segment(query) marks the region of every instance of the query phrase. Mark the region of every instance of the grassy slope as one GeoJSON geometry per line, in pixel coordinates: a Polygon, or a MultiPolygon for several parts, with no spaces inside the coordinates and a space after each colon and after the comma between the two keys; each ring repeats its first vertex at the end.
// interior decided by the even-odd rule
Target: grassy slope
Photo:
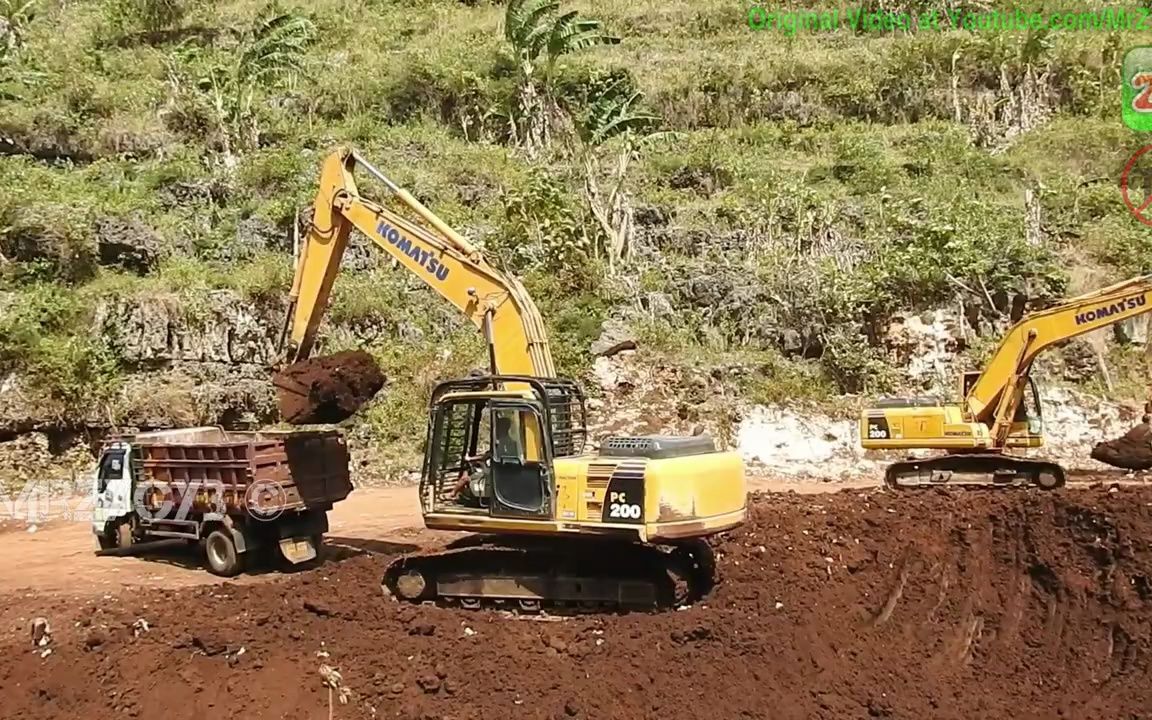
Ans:
{"type": "MultiPolygon", "coordinates": [[[[633,301],[638,288],[674,294],[687,278],[724,270],[755,281],[753,298],[706,308],[680,302],[675,320],[657,319],[644,329],[657,348],[687,358],[741,357],[763,365],[767,373],[746,389],[754,399],[779,399],[881,388],[882,366],[859,340],[859,313],[953,300],[958,291],[950,277],[996,289],[1059,292],[1066,288],[1068,267],[1092,267],[1109,280],[1148,269],[1148,231],[1128,218],[1114,184],[1084,181],[1115,176],[1141,140],[1121,126],[1117,104],[1118,51],[1139,42],[1137,33],[1063,32],[1031,59],[1057,93],[1050,120],[995,152],[971,144],[966,128],[952,120],[952,75],[967,108],[981,92],[999,92],[1001,65],[1015,83],[1025,65],[1026,38],[1011,34],[927,33],[911,36],[839,33],[792,37],[749,30],[739,5],[681,0],[570,3],[626,39],[621,45],[582,53],[564,62],[561,77],[576,84],[599,68],[628,68],[651,106],[682,136],[644,155],[633,178],[637,204],[668,211],[677,234],[702,229],[710,238],[738,231],[752,238],[745,248],[716,255],[705,247],[671,248],[628,269],[635,283],[590,284],[575,302],[555,269],[517,261],[551,326],[562,368],[573,373],[586,366],[586,347],[611,305],[633,301]],[[819,326],[831,350],[822,361],[783,361],[770,342],[748,336],[747,327],[765,319],[800,331],[819,326]],[[1045,209],[1046,247],[1023,245],[1023,194],[1036,186],[1045,209]],[[708,188],[676,181],[686,170],[711,180],[708,188]]],[[[0,157],[0,225],[11,256],[14,237],[46,242],[60,260],[9,266],[6,283],[21,310],[0,320],[0,362],[78,389],[62,401],[80,403],[89,389],[111,386],[124,368],[100,354],[100,342],[72,341],[94,299],[174,289],[191,297],[209,287],[231,287],[255,299],[285,291],[291,275],[287,256],[237,247],[237,228],[253,217],[283,228],[295,209],[310,201],[320,158],[336,143],[352,143],[444,217],[506,257],[508,238],[524,232],[506,218],[503,194],[532,196],[535,175],[529,164],[501,144],[464,139],[460,127],[509,95],[512,79],[500,56],[502,8],[449,1],[284,3],[308,13],[320,29],[307,76],[262,98],[254,108],[266,137],[260,148],[242,151],[234,179],[224,180],[193,80],[212,64],[234,62],[227,40],[206,41],[206,32],[248,26],[262,5],[246,0],[191,4],[166,38],[146,37],[129,1],[107,0],[48,7],[30,25],[21,59],[6,69],[0,131],[24,148],[64,152],[82,160],[54,165],[25,156],[0,157]],[[166,257],[146,278],[84,265],[96,219],[132,214],[142,218],[162,236],[166,257]],[[168,199],[175,185],[231,188],[222,202],[194,195],[168,199]]],[[[347,328],[366,323],[389,328],[402,321],[421,328],[426,340],[408,348],[380,340],[373,346],[401,387],[421,387],[436,375],[466,368],[481,356],[473,330],[447,321],[435,298],[385,269],[341,278],[331,315],[336,327],[329,348],[356,343],[347,328]]],[[[409,440],[422,425],[418,393],[391,396],[372,410],[365,423],[389,440],[409,440]]],[[[574,169],[557,161],[542,168],[562,189],[562,202],[588,225],[574,169]]]]}

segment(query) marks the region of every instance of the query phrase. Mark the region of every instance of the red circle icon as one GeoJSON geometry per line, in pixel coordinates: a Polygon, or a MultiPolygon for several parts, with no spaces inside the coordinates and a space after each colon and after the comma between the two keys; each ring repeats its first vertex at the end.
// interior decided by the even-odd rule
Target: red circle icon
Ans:
{"type": "Polygon", "coordinates": [[[1146,159],[1141,174],[1144,180],[1144,195],[1139,205],[1133,200],[1130,190],[1132,174],[1137,162],[1146,154],[1152,151],[1152,145],[1148,145],[1139,149],[1128,161],[1121,176],[1121,187],[1124,203],[1135,218],[1142,223],[1152,227],[1152,154],[1146,159]]]}

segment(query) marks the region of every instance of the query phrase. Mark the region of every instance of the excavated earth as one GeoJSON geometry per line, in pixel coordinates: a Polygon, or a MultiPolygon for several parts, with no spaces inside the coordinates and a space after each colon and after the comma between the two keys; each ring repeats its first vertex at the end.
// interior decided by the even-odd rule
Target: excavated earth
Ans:
{"type": "Polygon", "coordinates": [[[1092,459],[1120,468],[1132,470],[1145,470],[1152,469],[1152,427],[1147,423],[1141,423],[1119,438],[1098,443],[1091,452],[1092,459]]]}
{"type": "Polygon", "coordinates": [[[8,629],[0,646],[0,714],[7,718],[130,717],[198,720],[207,717],[479,719],[484,718],[661,718],[1149,718],[1152,710],[1152,488],[1096,488],[1053,491],[943,490],[752,496],[749,525],[717,541],[720,583],[705,603],[676,612],[539,621],[516,619],[498,613],[406,606],[382,597],[378,585],[389,551],[344,560],[271,582],[128,594],[87,602],[44,603],[54,633],[48,657],[29,640],[29,625],[8,629]]]}
{"type": "Polygon", "coordinates": [[[341,352],[326,356],[306,359],[292,364],[274,374],[272,383],[276,386],[280,414],[285,421],[292,424],[327,423],[339,422],[349,417],[378,393],[385,383],[385,377],[373,357],[363,350],[341,352]]]}

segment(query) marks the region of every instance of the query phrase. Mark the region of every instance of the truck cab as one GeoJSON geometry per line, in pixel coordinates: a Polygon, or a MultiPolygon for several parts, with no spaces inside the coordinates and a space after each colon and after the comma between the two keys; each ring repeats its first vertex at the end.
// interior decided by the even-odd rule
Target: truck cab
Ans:
{"type": "Polygon", "coordinates": [[[210,572],[227,577],[241,573],[249,558],[260,551],[297,565],[316,559],[328,526],[327,512],[352,491],[347,443],[339,431],[226,431],[219,427],[201,427],[136,434],[117,438],[104,447],[92,479],[92,530],[102,551],[129,547],[138,542],[181,539],[192,545],[202,545],[210,572]]]}
{"type": "Polygon", "coordinates": [[[93,476],[91,493],[93,500],[92,530],[102,550],[131,545],[130,527],[124,523],[133,513],[134,484],[132,470],[132,445],[126,442],[113,442],[104,448],[93,476]],[[120,532],[122,526],[127,529],[120,532]]]}

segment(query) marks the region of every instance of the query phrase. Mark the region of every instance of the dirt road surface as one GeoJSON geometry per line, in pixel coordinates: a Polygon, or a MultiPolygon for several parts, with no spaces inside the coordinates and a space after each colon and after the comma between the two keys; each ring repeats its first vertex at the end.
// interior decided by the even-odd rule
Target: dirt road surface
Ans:
{"type": "MultiPolygon", "coordinates": [[[[125,556],[96,556],[96,545],[88,522],[56,520],[28,532],[28,523],[9,521],[0,523],[0,596],[57,595],[76,597],[97,594],[102,595],[130,587],[180,588],[221,581],[204,569],[196,556],[180,541],[159,542],[125,556]]],[[[326,539],[330,555],[340,559],[359,552],[393,553],[396,545],[425,545],[448,541],[455,535],[422,530],[419,503],[414,487],[357,489],[330,513],[330,531],[326,539]]],[[[864,480],[828,483],[759,477],[748,479],[749,491],[788,492],[810,494],[879,487],[875,482],[864,480]]],[[[1128,481],[1119,476],[1088,476],[1075,479],[1070,485],[1085,486],[1104,479],[1111,483],[1142,484],[1137,481],[1128,481]]],[[[275,572],[241,576],[231,582],[242,584],[260,582],[279,577],[275,572]]]]}
{"type": "MultiPolygon", "coordinates": [[[[63,595],[75,597],[113,592],[126,587],[180,588],[221,581],[202,568],[197,558],[181,541],[160,542],[125,556],[99,556],[88,522],[56,520],[28,532],[26,523],[9,522],[0,527],[0,568],[0,595],[63,595]]],[[[395,545],[420,545],[447,541],[455,535],[422,530],[417,490],[410,487],[356,489],[345,502],[337,504],[330,515],[330,531],[326,539],[331,555],[341,558],[357,552],[392,552],[395,545]]],[[[751,488],[812,493],[847,487],[866,487],[873,484],[863,481],[853,484],[793,483],[759,477],[749,482],[751,488]]],[[[242,584],[260,582],[277,577],[276,573],[241,576],[232,582],[242,584]]]]}
{"type": "Polygon", "coordinates": [[[795,491],[752,496],[748,525],[717,540],[719,584],[705,602],[677,612],[524,621],[495,612],[416,607],[388,600],[378,586],[388,558],[446,537],[421,531],[414,489],[358,490],[333,513],[327,561],[317,569],[291,574],[268,573],[225,582],[204,572],[182,546],[141,557],[96,557],[87,524],[55,522],[30,533],[10,525],[0,536],[0,600],[0,718],[124,717],[178,720],[242,713],[245,717],[454,719],[563,718],[953,718],[1150,717],[1152,662],[1152,487],[1077,487],[1054,492],[938,489],[905,493],[881,492],[869,482],[830,495],[844,485],[756,480],[752,488],[795,491]],[[39,615],[51,624],[51,642],[37,648],[30,639],[31,620],[39,615]]]}

